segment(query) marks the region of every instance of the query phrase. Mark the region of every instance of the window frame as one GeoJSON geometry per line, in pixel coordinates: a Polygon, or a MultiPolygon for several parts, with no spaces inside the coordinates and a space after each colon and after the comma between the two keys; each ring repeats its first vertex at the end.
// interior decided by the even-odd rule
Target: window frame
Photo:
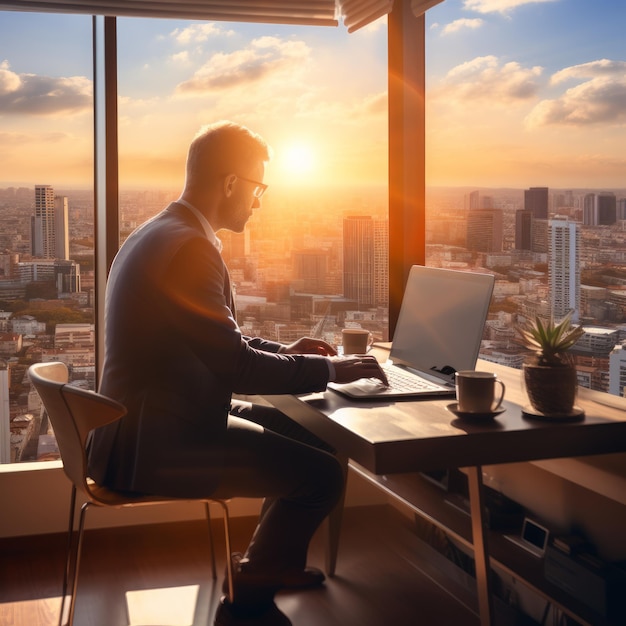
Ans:
{"type": "MultiPolygon", "coordinates": [[[[396,0],[388,18],[388,70],[389,164],[388,183],[389,205],[389,339],[393,335],[408,274],[412,265],[425,263],[425,14],[415,15],[409,0],[396,0]]],[[[94,57],[94,91],[95,273],[96,375],[98,382],[104,351],[104,305],[106,282],[110,266],[119,247],[119,191],[117,113],[117,42],[115,17],[93,16],[94,57]]]]}

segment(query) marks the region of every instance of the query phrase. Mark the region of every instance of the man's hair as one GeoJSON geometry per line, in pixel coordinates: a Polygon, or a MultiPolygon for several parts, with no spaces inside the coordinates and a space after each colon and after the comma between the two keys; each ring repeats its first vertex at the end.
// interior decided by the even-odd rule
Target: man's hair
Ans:
{"type": "Polygon", "coordinates": [[[203,184],[208,176],[218,178],[223,175],[233,173],[237,174],[259,161],[266,162],[270,160],[271,154],[271,149],[262,137],[242,125],[228,121],[221,121],[202,127],[196,135],[189,147],[186,170],[186,186],[191,187],[203,184]]]}

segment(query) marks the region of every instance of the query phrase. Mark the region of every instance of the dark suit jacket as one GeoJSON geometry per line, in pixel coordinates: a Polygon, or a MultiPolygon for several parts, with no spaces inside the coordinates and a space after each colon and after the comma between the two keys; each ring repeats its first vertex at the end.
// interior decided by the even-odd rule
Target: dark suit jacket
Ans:
{"type": "Polygon", "coordinates": [[[117,489],[140,492],[179,495],[208,494],[219,480],[220,440],[225,431],[232,393],[300,393],[325,389],[329,376],[328,365],[323,357],[277,354],[280,344],[242,335],[234,318],[228,272],[218,250],[208,240],[196,217],[184,206],[174,203],[136,230],[122,246],[112,265],[107,286],[105,310],[105,354],[100,391],[124,404],[129,413],[118,422],[95,431],[90,444],[89,458],[91,475],[96,481],[117,489]]]}

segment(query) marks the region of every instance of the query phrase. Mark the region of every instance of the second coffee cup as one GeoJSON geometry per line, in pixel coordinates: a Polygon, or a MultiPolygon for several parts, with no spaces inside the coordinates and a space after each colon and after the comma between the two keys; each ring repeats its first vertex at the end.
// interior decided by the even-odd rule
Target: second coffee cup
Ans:
{"type": "Polygon", "coordinates": [[[365,354],[372,342],[372,335],[367,329],[342,329],[342,336],[343,354],[365,354]]]}

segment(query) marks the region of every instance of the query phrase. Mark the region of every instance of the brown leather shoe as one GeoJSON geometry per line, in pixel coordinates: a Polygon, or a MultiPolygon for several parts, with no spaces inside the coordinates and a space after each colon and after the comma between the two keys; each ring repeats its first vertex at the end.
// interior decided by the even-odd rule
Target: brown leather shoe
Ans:
{"type": "MultiPolygon", "coordinates": [[[[271,585],[277,589],[286,590],[301,590],[319,587],[325,582],[325,575],[320,569],[313,567],[307,567],[303,570],[295,570],[287,572],[281,577],[279,581],[271,581],[271,585]]],[[[233,552],[232,557],[235,586],[235,598],[237,594],[236,588],[238,584],[237,578],[247,578],[247,576],[239,571],[239,564],[243,558],[243,554],[239,552],[233,552]]],[[[228,593],[228,586],[226,573],[222,589],[224,593],[228,593]]],[[[251,580],[249,584],[255,584],[251,580]]]]}
{"type": "Polygon", "coordinates": [[[257,607],[247,605],[241,606],[236,603],[232,604],[223,596],[216,612],[214,622],[215,626],[292,626],[292,623],[286,615],[280,611],[274,602],[257,607]]]}

